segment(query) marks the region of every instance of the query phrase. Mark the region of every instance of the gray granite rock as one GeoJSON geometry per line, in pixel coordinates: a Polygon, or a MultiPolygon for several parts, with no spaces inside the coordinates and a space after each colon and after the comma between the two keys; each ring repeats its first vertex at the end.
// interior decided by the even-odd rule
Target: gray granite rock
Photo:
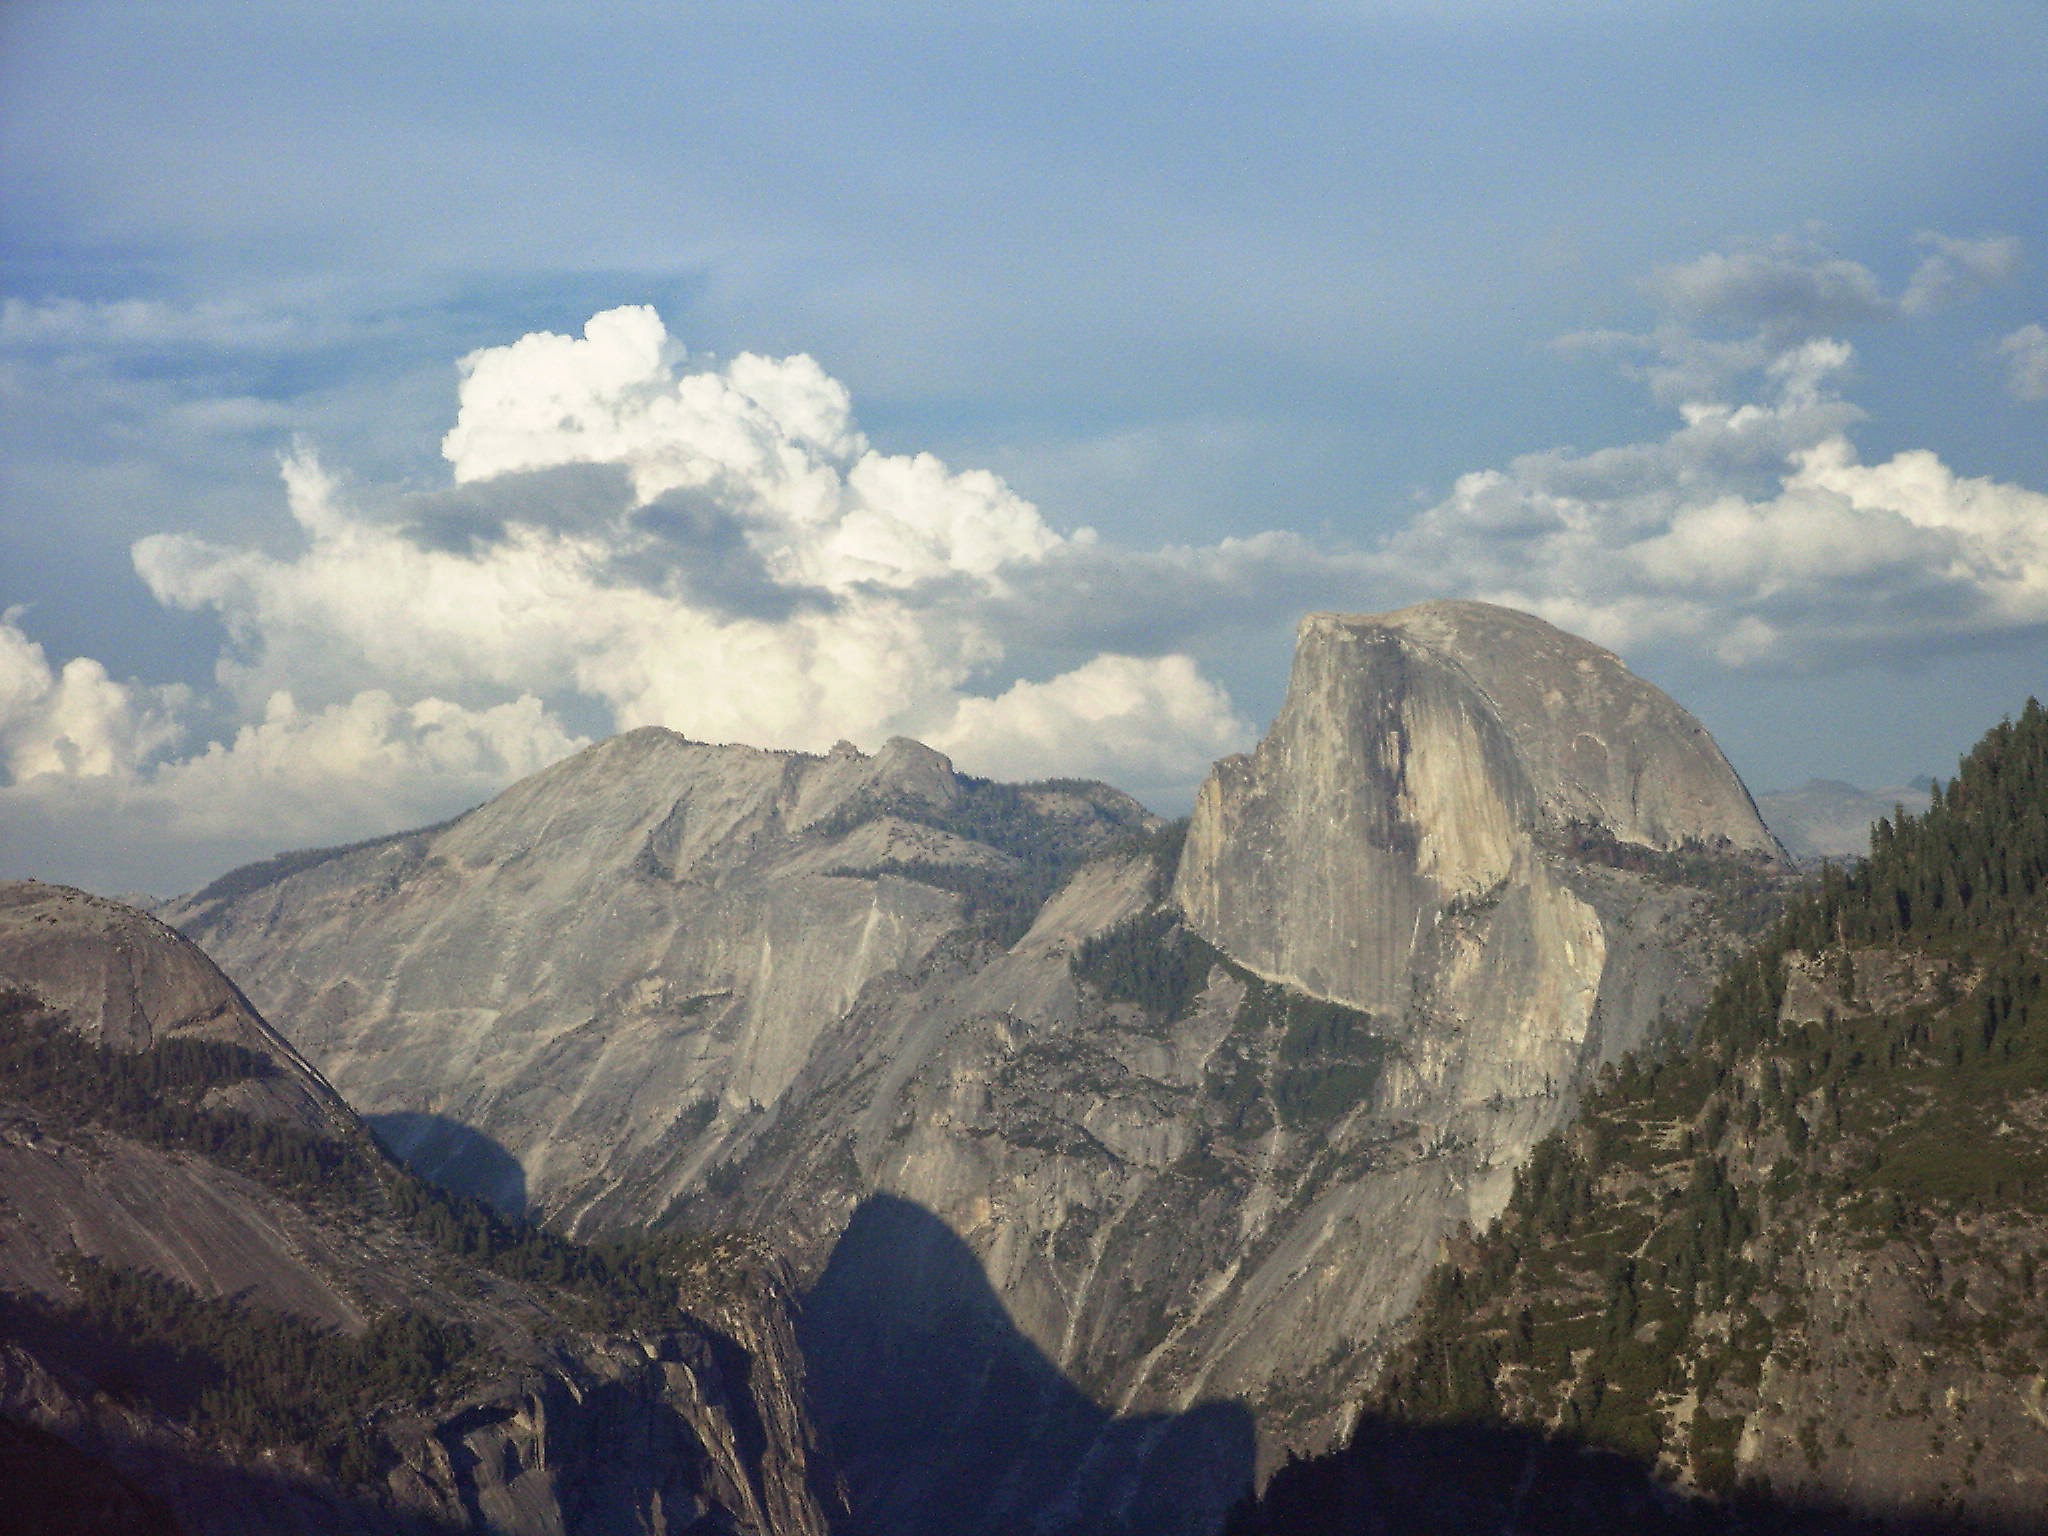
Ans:
{"type": "MultiPolygon", "coordinates": [[[[1312,615],[1303,621],[1287,701],[1256,752],[1220,762],[1199,796],[1175,893],[1196,928],[1259,973],[1371,1010],[1400,1014],[1409,1004],[1415,967],[1436,943],[1433,930],[1448,908],[1532,884],[1540,842],[1587,826],[1622,842],[1665,852],[1689,843],[1776,858],[1780,852],[1741,782],[1698,722],[1609,653],[1525,614],[1477,603],[1440,601],[1381,616],[1312,615]]],[[[1546,899],[1547,921],[1583,928],[1583,918],[1546,899]]],[[[1582,974],[1599,966],[1590,953],[1568,962],[1582,974]]]]}
{"type": "Polygon", "coordinates": [[[809,1284],[814,1405],[843,1457],[858,1531],[1204,1531],[1260,1468],[1334,1439],[1448,1237],[1492,1218],[1533,1143],[1569,1117],[1594,1072],[1696,1002],[1734,942],[1725,893],[1778,858],[1746,792],[1698,723],[1607,653],[1525,616],[1474,604],[1433,604],[1392,616],[1307,620],[1286,707],[1256,754],[1217,765],[1181,852],[1113,844],[1149,820],[1099,787],[1019,791],[1072,853],[1099,846],[1017,938],[978,925],[927,867],[1023,877],[1022,844],[984,835],[964,815],[966,784],[914,744],[812,759],[635,732],[536,777],[448,828],[337,856],[254,888],[192,898],[178,914],[359,1105],[456,1121],[509,1148],[540,1211],[572,1226],[650,1220],[763,1232],[809,1284]],[[1142,1007],[1074,970],[1089,939],[1134,925],[1207,971],[1186,1008],[1142,1007]],[[905,1392],[907,1361],[935,1385],[905,1392]]]}
{"type": "Polygon", "coordinates": [[[1022,879],[1015,857],[968,831],[987,798],[1023,826],[1041,822],[1047,841],[1105,839],[1152,821],[1134,800],[1101,786],[1053,786],[1008,798],[956,775],[940,753],[899,738],[870,757],[844,746],[825,756],[703,745],[652,727],[609,740],[518,784],[453,824],[312,860],[278,861],[283,873],[241,872],[165,911],[220,960],[366,1116],[397,1128],[400,1150],[434,1152],[459,1145],[440,1126],[491,1142],[517,1163],[519,1186],[487,1178],[477,1190],[579,1228],[648,1220],[696,1185],[716,1158],[783,1096],[870,984],[915,973],[964,921],[962,897],[904,870],[1022,879]]]}

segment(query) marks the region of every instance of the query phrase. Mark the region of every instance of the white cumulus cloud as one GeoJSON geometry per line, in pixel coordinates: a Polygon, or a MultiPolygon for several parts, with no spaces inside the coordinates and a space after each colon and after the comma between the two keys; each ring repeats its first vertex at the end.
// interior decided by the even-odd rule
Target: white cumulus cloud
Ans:
{"type": "Polygon", "coordinates": [[[1586,454],[1542,453],[1461,477],[1450,495],[1389,542],[1384,552],[1410,575],[1532,610],[1617,648],[1667,641],[1689,641],[1736,665],[1769,660],[1803,664],[1872,647],[1936,647],[2048,622],[2048,496],[2017,485],[1959,475],[1931,452],[1916,449],[1865,465],[1845,432],[1859,414],[1833,390],[1853,355],[1843,342],[1815,338],[1789,345],[1758,375],[1759,400],[1688,402],[1677,428],[1664,439],[1586,454]]]}
{"type": "Polygon", "coordinates": [[[86,883],[101,889],[166,892],[190,888],[225,869],[281,850],[344,843],[438,820],[463,809],[582,745],[529,696],[475,712],[430,696],[403,706],[381,690],[368,690],[343,703],[303,711],[285,692],[268,699],[262,715],[192,755],[118,765],[109,772],[49,771],[0,784],[0,848],[12,870],[86,883]]]}
{"type": "Polygon", "coordinates": [[[1885,318],[1895,312],[1895,304],[1884,296],[1877,276],[1865,265],[1825,251],[1811,240],[1788,236],[1726,252],[1708,252],[1691,261],[1660,268],[1646,282],[1656,300],[1691,319],[1765,328],[1828,329],[1885,318]]]}
{"type": "Polygon", "coordinates": [[[126,793],[131,804],[175,818],[183,835],[222,839],[253,829],[275,846],[316,843],[388,830],[471,803],[585,744],[570,734],[530,695],[474,711],[430,695],[402,705],[384,690],[371,689],[319,710],[301,710],[289,693],[280,691],[267,700],[262,718],[240,726],[231,738],[137,778],[126,793]]]}
{"type": "Polygon", "coordinates": [[[1236,712],[1229,699],[1185,654],[1151,658],[1102,654],[1080,667],[1044,682],[1019,681],[995,698],[964,698],[951,722],[933,740],[968,771],[1023,777],[1088,776],[1153,789],[1191,790],[1218,757],[1245,748],[1256,733],[1236,712]]]}
{"type": "Polygon", "coordinates": [[[541,333],[463,359],[457,422],[443,442],[451,483],[430,492],[356,491],[302,443],[282,464],[291,539],[227,543],[166,531],[135,542],[134,569],[160,604],[215,616],[224,630],[213,741],[180,757],[167,752],[177,711],[81,658],[54,672],[22,634],[0,659],[11,724],[3,735],[15,806],[26,811],[30,773],[62,772],[34,798],[52,828],[64,801],[151,824],[192,847],[226,847],[241,826],[268,844],[353,838],[452,809],[572,749],[583,733],[659,723],[699,739],[821,750],[843,737],[873,745],[897,733],[942,741],[978,771],[1008,776],[1110,772],[1127,783],[1183,788],[1250,730],[1187,655],[1099,655],[1044,683],[1017,683],[1018,609],[1035,582],[1098,548],[1088,532],[1060,533],[995,474],[874,448],[855,422],[847,389],[807,356],[693,359],[647,307],[599,313],[577,338],[541,333]],[[96,771],[111,782],[88,792],[81,776],[96,771]]]}
{"type": "Polygon", "coordinates": [[[853,422],[848,391],[805,354],[777,360],[744,353],[722,368],[694,369],[651,307],[620,308],[592,317],[580,339],[542,333],[465,358],[459,415],[443,447],[459,483],[567,464],[624,465],[643,504],[673,492],[701,492],[735,517],[777,578],[840,592],[865,584],[899,587],[960,573],[989,579],[1010,564],[1037,560],[1064,542],[1027,502],[986,471],[953,472],[931,455],[897,456],[875,452],[853,422]]]}
{"type": "MultiPolygon", "coordinates": [[[[458,421],[443,445],[458,491],[415,518],[367,514],[305,448],[284,465],[289,507],[304,542],[287,555],[161,534],[136,544],[135,567],[162,603],[218,613],[234,643],[221,674],[248,711],[278,688],[325,700],[373,686],[484,701],[516,688],[547,699],[599,704],[614,728],[659,723],[702,739],[802,748],[941,730],[988,680],[998,683],[1006,646],[992,619],[1016,579],[1093,540],[1058,534],[996,475],[874,450],[853,420],[848,393],[810,358],[740,357],[721,367],[695,368],[650,308],[625,308],[594,316],[580,338],[540,333],[465,359],[458,421]],[[618,478],[562,479],[602,469],[618,478]]],[[[1182,744],[1168,735],[1154,741],[1152,756],[1180,761],[1182,744]]]]}
{"type": "Polygon", "coordinates": [[[1901,313],[1909,316],[1923,314],[1943,304],[2008,280],[2018,270],[2021,247],[2017,238],[2009,236],[1958,238],[1934,232],[1922,232],[1917,241],[1927,251],[1898,302],[1901,313]]]}
{"type": "Polygon", "coordinates": [[[19,628],[20,609],[0,613],[0,761],[15,782],[45,777],[108,777],[131,772],[140,762],[174,742],[179,734],[175,711],[186,701],[186,691],[176,687],[149,688],[115,681],[95,658],[77,657],[54,669],[42,648],[19,628]]]}

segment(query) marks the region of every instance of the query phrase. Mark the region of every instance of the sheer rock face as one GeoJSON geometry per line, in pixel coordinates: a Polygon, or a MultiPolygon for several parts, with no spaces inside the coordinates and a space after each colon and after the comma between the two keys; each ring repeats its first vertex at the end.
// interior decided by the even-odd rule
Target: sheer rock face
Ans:
{"type": "MultiPolygon", "coordinates": [[[[515,1536],[620,1530],[824,1536],[828,1525],[792,1319],[792,1301],[782,1269],[746,1244],[710,1250],[678,1284],[683,1295],[667,1327],[622,1334],[593,1330],[580,1299],[458,1264],[386,1213],[370,1207],[295,1198],[188,1148],[172,1151],[102,1125],[76,1125],[11,1096],[0,1084],[0,1459],[24,1486],[74,1510],[83,1496],[150,1513],[138,1528],[224,1536],[288,1529],[316,1536],[488,1527],[515,1536]],[[245,1452],[201,1441],[124,1389],[119,1350],[13,1330],[11,1293],[68,1302],[67,1261],[80,1256],[157,1273],[200,1293],[355,1334],[387,1308],[415,1312],[468,1327],[486,1351],[480,1376],[455,1400],[381,1404],[375,1419],[399,1455],[379,1485],[343,1486],[299,1451],[245,1452]]],[[[141,913],[64,887],[0,885],[0,986],[31,994],[90,1039],[132,1051],[180,1034],[237,1044],[273,1061],[275,1072],[231,1085],[254,1096],[208,1100],[213,1107],[259,1116],[288,1114],[303,1128],[368,1144],[368,1132],[191,943],[141,913]]]]}
{"type": "MultiPolygon", "coordinates": [[[[1439,602],[1381,617],[1314,615],[1304,622],[1287,701],[1255,753],[1221,762],[1199,796],[1174,890],[1188,924],[1249,971],[1367,1012],[1391,1050],[1371,1102],[1324,1132],[1316,1153],[1353,1166],[1318,1190],[1305,1161],[1300,1184],[1251,1203],[1272,1247],[1209,1302],[1211,1342],[1194,1378],[1260,1404],[1263,1427],[1303,1446],[1326,1440],[1408,1310],[1441,1245],[1461,1224],[1490,1222],[1533,1144],[1568,1119],[1591,1075],[1696,1002],[1731,941],[1707,894],[1655,854],[1694,849],[1767,864],[1781,856],[1741,783],[1698,722],[1607,653],[1528,616],[1479,604],[1439,602]],[[1611,856],[1584,857],[1589,839],[1611,856]]],[[[1307,1157],[1281,1126],[1263,1150],[1275,1170],[1307,1157]]]]}
{"type": "MultiPolygon", "coordinates": [[[[1474,602],[1435,602],[1383,616],[1313,615],[1303,622],[1287,702],[1256,753],[1220,762],[1198,799],[1175,894],[1195,927],[1247,967],[1308,991],[1378,1013],[1402,1013],[1445,911],[1531,885],[1541,842],[1578,826],[1602,829],[1618,841],[1665,852],[1693,843],[1776,858],[1779,851],[1740,781],[1699,723],[1610,654],[1527,615],[1474,602]]],[[[1550,892],[1535,899],[1558,942],[1586,923],[1550,892]]],[[[1580,978],[1598,979],[1600,957],[1538,943],[1580,978]]]]}

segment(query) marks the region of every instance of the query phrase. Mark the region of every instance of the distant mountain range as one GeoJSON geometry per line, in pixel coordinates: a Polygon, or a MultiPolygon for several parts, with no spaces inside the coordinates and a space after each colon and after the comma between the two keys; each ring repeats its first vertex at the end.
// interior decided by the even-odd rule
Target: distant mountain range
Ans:
{"type": "Polygon", "coordinates": [[[1767,824],[1793,858],[1804,864],[1862,858],[1868,852],[1871,828],[1881,818],[1894,818],[1900,808],[1916,813],[1925,810],[1934,781],[1929,777],[1908,784],[1867,791],[1838,780],[1813,779],[1796,788],[1757,794],[1756,803],[1767,824]]]}

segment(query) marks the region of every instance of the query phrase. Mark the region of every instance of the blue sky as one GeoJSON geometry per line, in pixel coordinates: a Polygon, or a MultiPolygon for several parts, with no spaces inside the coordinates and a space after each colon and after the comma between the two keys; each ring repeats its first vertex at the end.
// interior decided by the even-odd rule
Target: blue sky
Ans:
{"type": "Polygon", "coordinates": [[[580,742],[633,723],[801,748],[918,733],[983,773],[1100,773],[1175,811],[1212,756],[1247,745],[1277,706],[1298,613],[1460,594],[1517,602],[1611,646],[1699,713],[1759,790],[1827,774],[1874,785],[1946,769],[1984,727],[2041,687],[2048,621],[2048,20],[2037,5],[591,6],[16,3],[0,10],[0,809],[0,872],[169,891],[272,848],[352,838],[448,813],[580,742]]]}

